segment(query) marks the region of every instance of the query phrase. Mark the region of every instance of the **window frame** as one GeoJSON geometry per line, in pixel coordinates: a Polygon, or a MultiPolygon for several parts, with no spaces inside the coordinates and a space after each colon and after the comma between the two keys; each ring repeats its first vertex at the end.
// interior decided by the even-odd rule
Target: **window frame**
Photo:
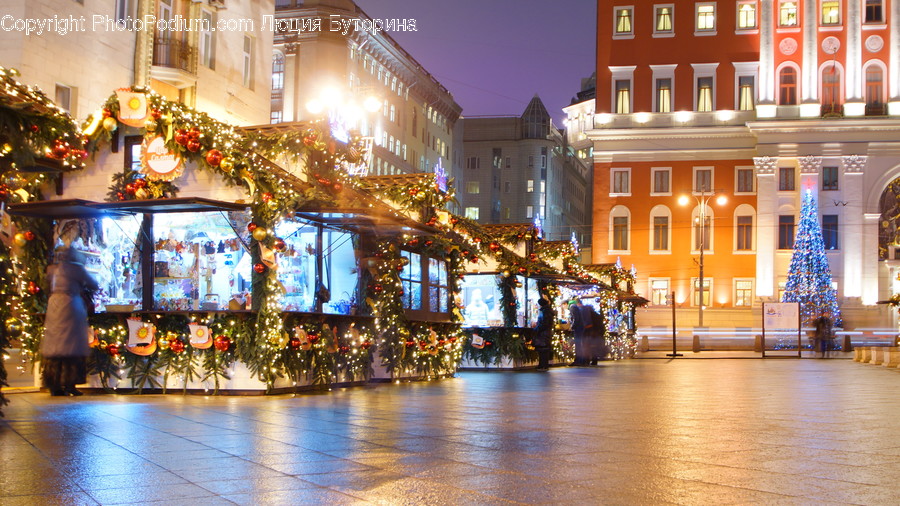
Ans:
{"type": "Polygon", "coordinates": [[[732,303],[732,307],[752,307],[755,294],[755,278],[733,278],[732,303]],[[749,289],[743,288],[739,288],[739,283],[750,283],[749,292],[749,297],[747,303],[739,304],[738,291],[746,291],[749,289]]]}
{"type": "Polygon", "coordinates": [[[824,249],[827,251],[840,251],[840,216],[837,214],[821,214],[821,227],[824,249]],[[833,217],[833,223],[826,223],[826,217],[829,218],[830,222],[833,217]],[[833,244],[829,243],[833,240],[833,244]]]}
{"type": "Polygon", "coordinates": [[[631,172],[631,168],[610,168],[610,190],[609,197],[627,197],[631,196],[632,183],[631,172]],[[618,174],[625,174],[626,181],[625,181],[627,188],[624,189],[627,191],[615,191],[621,188],[617,188],[616,181],[618,174]]]}
{"type": "Polygon", "coordinates": [[[795,29],[799,29],[801,25],[801,11],[798,0],[780,0],[778,3],[776,17],[776,25],[778,28],[795,29]],[[787,7],[787,4],[793,4],[793,11],[794,19],[792,24],[786,24],[785,22],[790,13],[787,7]]]}
{"type": "Polygon", "coordinates": [[[840,172],[838,166],[827,165],[823,165],[821,169],[822,171],[822,180],[821,191],[840,191],[840,172]],[[833,178],[830,176],[833,171],[833,178]]]}
{"type": "Polygon", "coordinates": [[[756,223],[756,217],[752,214],[742,213],[738,214],[737,211],[734,217],[734,254],[750,254],[755,253],[756,249],[755,233],[756,223]],[[740,224],[742,218],[749,218],[749,224],[740,224]],[[750,243],[745,245],[746,247],[742,248],[742,242],[746,242],[750,243]]]}
{"type": "Polygon", "coordinates": [[[402,298],[402,306],[406,315],[416,319],[430,321],[440,321],[449,320],[452,306],[451,301],[450,278],[445,259],[438,257],[434,257],[418,252],[400,249],[400,257],[410,259],[412,254],[417,256],[419,265],[418,280],[413,278],[413,274],[408,267],[414,263],[410,260],[398,275],[404,294],[402,298]],[[437,308],[432,308],[430,295],[432,289],[437,289],[440,298],[440,291],[444,291],[447,311],[440,311],[440,301],[437,308]],[[433,261],[443,265],[445,276],[445,284],[441,284],[440,275],[436,284],[431,282],[431,265],[433,261]],[[411,302],[414,298],[412,293],[414,289],[419,291],[421,307],[417,309],[410,308],[411,302]]]}
{"type": "Polygon", "coordinates": [[[467,206],[464,211],[464,216],[468,219],[472,219],[470,220],[476,221],[480,219],[480,206],[467,206]]]}
{"type": "Polygon", "coordinates": [[[622,205],[617,205],[610,210],[608,221],[608,246],[610,254],[619,254],[621,255],[630,254],[632,225],[632,218],[630,209],[622,205]],[[621,226],[621,221],[617,223],[620,219],[625,219],[624,226],[624,230],[616,228],[621,226]],[[616,249],[616,246],[624,246],[626,249],[616,249]],[[624,240],[624,244],[619,243],[624,240]]]}
{"type": "Polygon", "coordinates": [[[692,194],[696,196],[711,194],[715,188],[715,166],[694,166],[692,173],[692,194]],[[709,171],[709,189],[702,191],[699,186],[698,173],[709,171]]]}
{"type": "Polygon", "coordinates": [[[863,24],[870,25],[878,25],[885,24],[884,1],[882,0],[863,0],[862,19],[863,24]],[[877,20],[869,18],[870,8],[870,3],[873,4],[877,3],[877,5],[872,5],[878,9],[878,18],[877,20]]]}
{"type": "Polygon", "coordinates": [[[672,196],[672,167],[651,167],[651,196],[672,196]],[[657,173],[665,173],[668,191],[658,191],[657,184],[657,173]]]}
{"type": "Polygon", "coordinates": [[[694,36],[709,36],[716,35],[717,29],[717,6],[716,2],[696,2],[694,11],[695,25],[694,36]],[[706,17],[710,19],[706,21],[711,21],[711,26],[707,28],[701,27],[701,19],[702,19],[706,20],[706,17]],[[700,10],[712,7],[712,12],[708,14],[704,13],[702,17],[700,10]]]}
{"type": "Polygon", "coordinates": [[[796,192],[797,183],[797,172],[795,167],[778,167],[777,178],[778,192],[796,192]],[[786,177],[786,176],[790,170],[790,178],[786,177]]]}
{"type": "Polygon", "coordinates": [[[792,251],[794,248],[794,244],[796,233],[796,218],[794,214],[778,214],[778,225],[777,250],[782,251],[792,251]],[[788,218],[791,220],[788,222],[788,218]]]}
{"type": "Polygon", "coordinates": [[[668,254],[672,254],[672,227],[673,219],[671,209],[663,205],[657,205],[651,210],[649,218],[649,254],[653,255],[668,254]],[[658,234],[657,221],[658,218],[665,218],[666,220],[663,240],[665,248],[658,248],[658,243],[657,239],[660,239],[660,234],[658,234]]]}
{"type": "Polygon", "coordinates": [[[625,5],[621,6],[613,6],[612,27],[612,31],[613,39],[630,39],[634,37],[634,31],[635,23],[634,12],[635,10],[633,5],[625,5]],[[629,25],[628,30],[619,31],[620,19],[620,12],[627,13],[627,16],[623,16],[628,20],[629,25]]]}
{"type": "Polygon", "coordinates": [[[736,18],[735,22],[736,29],[736,33],[740,33],[744,34],[757,32],[759,28],[759,8],[756,0],[749,1],[745,0],[738,0],[736,7],[736,18]],[[741,26],[742,17],[742,8],[747,5],[752,6],[753,14],[753,26],[741,26]]]}
{"type": "Polygon", "coordinates": [[[783,65],[777,72],[777,89],[778,105],[783,106],[795,106],[799,104],[800,88],[800,71],[795,65],[783,65]],[[785,75],[788,71],[792,73],[794,83],[786,83],[784,79],[785,75]],[[786,93],[791,94],[793,98],[789,101],[785,100],[786,93]]]}
{"type": "Polygon", "coordinates": [[[674,37],[674,25],[675,27],[674,12],[675,8],[674,4],[654,4],[653,9],[653,37],[674,37]],[[669,21],[670,27],[667,29],[659,30],[660,17],[660,9],[664,9],[669,8],[669,21]]]}
{"type": "Polygon", "coordinates": [[[691,277],[691,299],[692,307],[699,307],[701,301],[703,307],[711,307],[712,295],[712,290],[714,286],[713,279],[712,277],[704,277],[703,282],[704,287],[703,294],[703,301],[699,300],[700,288],[699,277],[691,277]]]}
{"type": "Polygon", "coordinates": [[[755,195],[757,185],[755,171],[755,167],[751,166],[735,166],[734,171],[734,178],[735,182],[734,193],[736,195],[755,195]],[[752,190],[748,191],[742,191],[740,186],[741,178],[741,174],[747,170],[750,174],[750,182],[752,190]]]}
{"type": "Polygon", "coordinates": [[[819,21],[819,26],[825,28],[833,28],[842,26],[843,17],[842,14],[842,5],[840,0],[819,0],[819,21]],[[826,3],[833,3],[837,4],[837,18],[832,22],[826,22],[826,3]]]}
{"type": "Polygon", "coordinates": [[[648,293],[649,291],[651,305],[659,306],[663,306],[667,305],[667,299],[671,292],[671,278],[665,277],[652,277],[648,279],[648,293]],[[655,282],[665,282],[665,291],[661,293],[659,292],[660,288],[656,288],[654,285],[655,282]],[[662,297],[658,296],[662,295],[662,297]]]}
{"type": "Polygon", "coordinates": [[[653,85],[652,108],[652,112],[666,114],[674,112],[674,98],[676,85],[675,76],[675,70],[678,64],[668,64],[666,65],[650,65],[652,72],[653,85]],[[659,83],[660,80],[669,80],[669,96],[668,111],[662,111],[659,102],[659,94],[660,90],[659,83]]]}

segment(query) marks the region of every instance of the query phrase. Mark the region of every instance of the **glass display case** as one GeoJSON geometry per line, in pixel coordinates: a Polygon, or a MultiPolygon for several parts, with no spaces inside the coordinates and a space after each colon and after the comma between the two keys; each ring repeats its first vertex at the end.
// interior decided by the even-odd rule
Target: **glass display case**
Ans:
{"type": "Polygon", "coordinates": [[[539,311],[538,299],[540,298],[540,292],[537,280],[520,276],[516,276],[517,283],[516,294],[518,303],[517,314],[517,326],[522,327],[532,327],[536,324],[539,311]]]}
{"type": "Polygon", "coordinates": [[[358,262],[354,245],[356,238],[355,234],[314,223],[297,220],[287,220],[276,226],[275,232],[285,243],[285,250],[278,254],[278,278],[285,290],[283,305],[285,311],[318,312],[329,314],[356,314],[358,307],[358,262]]]}
{"type": "Polygon", "coordinates": [[[251,284],[251,261],[244,242],[235,231],[239,229],[224,212],[196,212],[192,213],[167,213],[154,215],[154,228],[153,297],[155,310],[169,311],[245,309],[251,284]]]}
{"type": "Polygon", "coordinates": [[[469,274],[463,277],[461,284],[462,312],[464,318],[463,327],[499,327],[504,325],[501,307],[501,294],[496,275],[492,274],[469,274]]]}

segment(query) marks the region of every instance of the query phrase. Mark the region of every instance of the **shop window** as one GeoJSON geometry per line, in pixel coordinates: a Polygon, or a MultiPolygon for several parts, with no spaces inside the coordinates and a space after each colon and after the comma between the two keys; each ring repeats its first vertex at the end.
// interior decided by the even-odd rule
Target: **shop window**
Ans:
{"type": "Polygon", "coordinates": [[[500,299],[501,293],[497,283],[496,275],[481,275],[471,274],[465,276],[461,283],[461,298],[463,305],[462,311],[463,319],[463,326],[470,327],[499,327],[504,325],[500,299]]]}
{"type": "Polygon", "coordinates": [[[446,264],[443,260],[426,257],[414,252],[402,251],[401,256],[407,261],[399,275],[403,291],[402,300],[404,308],[413,311],[423,311],[435,313],[445,313],[449,311],[449,289],[446,264]]]}
{"type": "Polygon", "coordinates": [[[742,280],[735,280],[734,306],[743,307],[748,307],[752,305],[753,291],[753,280],[744,279],[742,280]]]}
{"type": "Polygon", "coordinates": [[[153,229],[155,238],[153,296],[155,310],[169,311],[216,310],[228,307],[229,301],[234,298],[243,301],[250,291],[252,266],[250,256],[245,249],[243,240],[236,236],[232,220],[246,220],[246,213],[235,213],[231,218],[223,213],[161,213],[153,216],[153,229]]]}

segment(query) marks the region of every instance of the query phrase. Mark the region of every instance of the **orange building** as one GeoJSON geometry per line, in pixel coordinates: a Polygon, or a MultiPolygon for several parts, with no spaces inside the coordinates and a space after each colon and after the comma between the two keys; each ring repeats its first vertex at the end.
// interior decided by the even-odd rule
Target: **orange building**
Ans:
{"type": "Polygon", "coordinates": [[[637,316],[647,324],[666,324],[666,295],[674,292],[677,306],[698,309],[702,302],[705,311],[683,311],[679,325],[738,327],[759,326],[758,303],[779,299],[786,281],[803,190],[810,189],[817,197],[828,257],[847,325],[890,325],[889,313],[873,304],[900,289],[894,284],[900,267],[887,257],[900,246],[884,229],[899,228],[887,211],[895,204],[893,187],[900,188],[900,43],[900,2],[888,0],[758,0],[635,2],[598,0],[596,99],[566,108],[569,128],[578,127],[594,148],[593,262],[633,264],[637,272],[636,290],[652,301],[651,307],[637,316]]]}

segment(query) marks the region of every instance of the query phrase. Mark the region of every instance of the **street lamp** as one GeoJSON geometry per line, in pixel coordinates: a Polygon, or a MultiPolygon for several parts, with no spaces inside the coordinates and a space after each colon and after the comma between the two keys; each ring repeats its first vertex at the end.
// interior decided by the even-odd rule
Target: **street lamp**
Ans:
{"type": "MultiPolygon", "coordinates": [[[[698,326],[703,328],[704,288],[704,252],[706,245],[706,232],[707,228],[706,219],[706,208],[711,199],[716,196],[716,203],[720,205],[724,205],[728,199],[722,194],[717,194],[717,190],[710,190],[708,193],[705,189],[701,189],[699,195],[691,194],[696,201],[699,208],[699,238],[699,293],[698,316],[698,326]]],[[[683,206],[687,205],[690,201],[689,195],[681,195],[678,200],[679,204],[683,206]]]]}

